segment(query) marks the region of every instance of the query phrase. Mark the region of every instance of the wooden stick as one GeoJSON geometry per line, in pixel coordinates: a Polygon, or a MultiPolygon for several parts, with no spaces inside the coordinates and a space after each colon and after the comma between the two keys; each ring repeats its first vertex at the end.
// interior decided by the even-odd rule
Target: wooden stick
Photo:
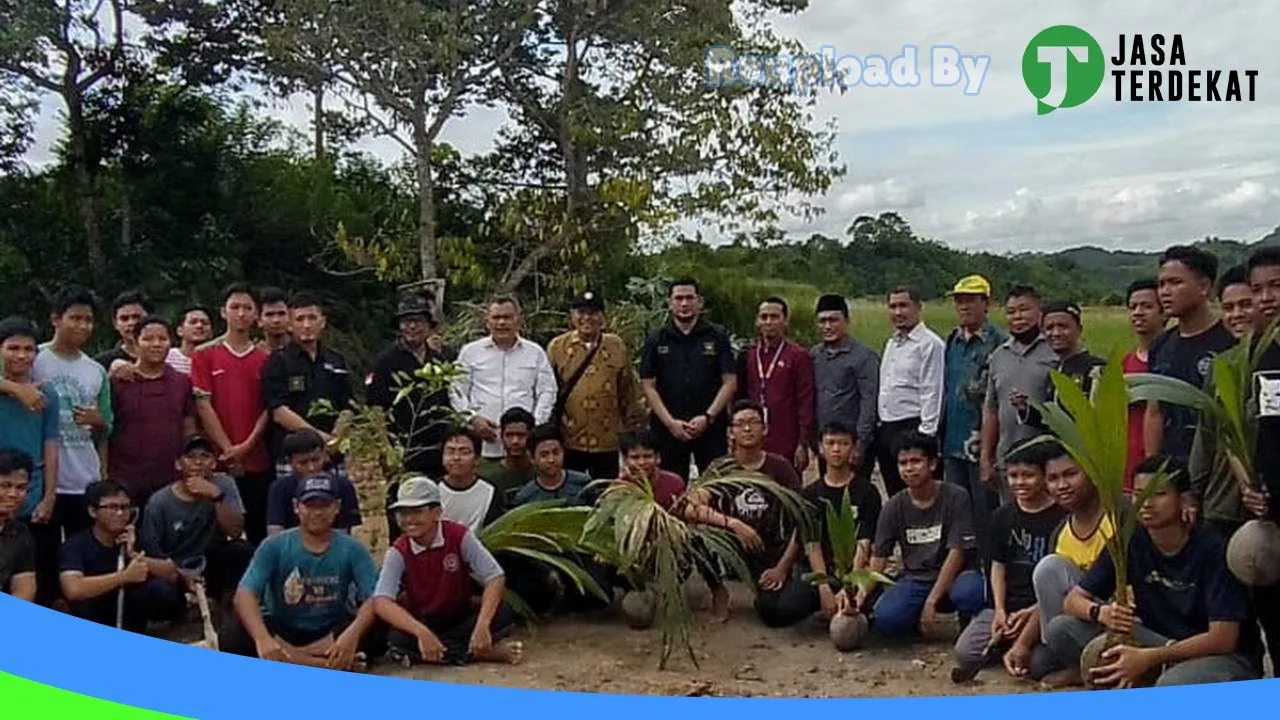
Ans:
{"type": "Polygon", "coordinates": [[[202,618],[204,638],[208,648],[215,651],[219,650],[218,638],[213,626],[205,585],[202,579],[197,579],[192,582],[192,586],[202,618]]]}

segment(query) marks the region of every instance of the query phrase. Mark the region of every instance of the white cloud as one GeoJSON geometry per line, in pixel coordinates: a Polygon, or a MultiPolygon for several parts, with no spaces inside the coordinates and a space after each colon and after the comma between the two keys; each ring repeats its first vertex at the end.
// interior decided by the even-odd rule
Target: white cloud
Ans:
{"type": "Polygon", "coordinates": [[[916,189],[894,177],[882,181],[862,183],[845,190],[836,197],[833,209],[843,215],[854,215],[892,210],[907,215],[907,211],[922,207],[925,200],[916,189]]]}

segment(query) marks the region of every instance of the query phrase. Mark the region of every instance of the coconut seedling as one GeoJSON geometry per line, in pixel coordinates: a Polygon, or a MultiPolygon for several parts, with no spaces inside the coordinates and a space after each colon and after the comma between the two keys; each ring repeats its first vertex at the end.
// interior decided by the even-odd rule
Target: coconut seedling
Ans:
{"type": "MultiPolygon", "coordinates": [[[[860,591],[868,592],[880,584],[893,584],[892,580],[882,573],[856,566],[858,528],[857,507],[852,504],[846,487],[838,506],[825,505],[826,525],[831,544],[833,568],[829,568],[827,573],[808,572],[802,577],[813,586],[829,585],[838,591],[844,591],[851,599],[860,591]]],[[[836,648],[842,652],[854,651],[861,646],[869,631],[869,621],[863,613],[854,611],[838,613],[829,622],[829,634],[836,648]]]]}
{"type": "Polygon", "coordinates": [[[755,580],[733,534],[724,529],[686,520],[695,500],[714,502],[752,488],[778,501],[784,514],[803,530],[809,524],[804,501],[799,494],[761,474],[742,470],[727,459],[717,461],[688,485],[685,493],[667,510],[658,502],[649,481],[603,480],[592,484],[603,488],[584,533],[586,543],[597,555],[613,563],[634,588],[631,599],[624,602],[629,624],[646,628],[650,612],[661,631],[660,669],[665,669],[676,649],[683,649],[697,668],[698,662],[692,646],[693,612],[683,588],[685,580],[696,567],[725,568],[731,577],[755,588],[755,580]]]}
{"type": "MultiPolygon", "coordinates": [[[[355,491],[361,516],[361,524],[352,529],[352,536],[365,545],[377,563],[381,563],[389,546],[389,531],[385,511],[388,483],[403,472],[403,449],[390,429],[387,413],[380,407],[354,403],[352,407],[339,412],[328,448],[343,455],[347,474],[355,491]]],[[[333,412],[334,408],[326,401],[319,401],[313,409],[313,413],[333,412]]]]}
{"type": "MultiPolygon", "coordinates": [[[[1255,374],[1263,355],[1280,337],[1280,317],[1258,336],[1251,332],[1235,347],[1214,357],[1204,391],[1178,379],[1150,374],[1132,375],[1129,379],[1134,400],[1154,400],[1193,408],[1201,417],[1199,442],[1208,443],[1213,457],[1213,472],[1220,477],[1225,475],[1234,479],[1242,490],[1260,491],[1257,469],[1253,463],[1260,440],[1258,430],[1259,409],[1254,399],[1255,374]]],[[[1253,587],[1266,587],[1280,583],[1280,528],[1271,518],[1249,519],[1232,535],[1227,548],[1227,564],[1232,573],[1244,584],[1253,587]]]]}
{"type": "MultiPolygon", "coordinates": [[[[574,555],[590,553],[590,548],[583,543],[585,529],[592,511],[584,507],[565,507],[563,500],[548,500],[522,505],[509,511],[481,530],[479,537],[482,544],[493,554],[515,555],[536,561],[555,569],[570,579],[580,592],[590,593],[607,602],[609,598],[605,591],[583,567],[572,559],[574,555]]],[[[505,599],[514,612],[531,621],[539,619],[526,602],[509,587],[505,599]]]]}
{"type": "MultiPolygon", "coordinates": [[[[1131,605],[1134,600],[1128,574],[1128,548],[1138,521],[1137,513],[1121,511],[1126,507],[1125,486],[1128,461],[1128,428],[1130,397],[1123,369],[1123,350],[1114,351],[1093,390],[1092,397],[1087,397],[1080,386],[1068,376],[1056,370],[1050,373],[1056,393],[1053,403],[1033,403],[1043,422],[1054,437],[1031,442],[1059,442],[1089,478],[1096,489],[1104,514],[1116,529],[1105,545],[1115,570],[1115,591],[1113,601],[1120,605],[1131,605]]],[[[1108,631],[1091,644],[1082,657],[1080,672],[1087,683],[1102,651],[1114,646],[1134,643],[1132,636],[1108,631]]],[[[1165,484],[1166,478],[1162,469],[1140,492],[1134,502],[1139,507],[1165,484]]]]}
{"type": "Polygon", "coordinates": [[[432,361],[412,372],[396,372],[392,374],[393,387],[396,393],[392,401],[392,408],[406,407],[409,411],[409,425],[398,439],[399,444],[405,449],[404,462],[412,462],[418,455],[438,448],[438,446],[423,446],[410,440],[422,436],[437,428],[461,425],[468,419],[448,405],[435,402],[436,398],[447,392],[453,383],[464,376],[464,371],[452,362],[432,361]]]}

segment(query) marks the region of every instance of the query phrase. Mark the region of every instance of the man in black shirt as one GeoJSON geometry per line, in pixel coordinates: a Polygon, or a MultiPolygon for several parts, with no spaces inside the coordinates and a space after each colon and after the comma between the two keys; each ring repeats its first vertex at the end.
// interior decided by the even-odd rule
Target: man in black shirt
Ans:
{"type": "Polygon", "coordinates": [[[736,364],[728,333],[701,317],[703,305],[697,280],[681,278],[668,287],[669,324],[648,336],[641,351],[640,372],[644,393],[652,412],[652,428],[661,446],[662,467],[689,480],[691,455],[701,473],[726,451],[727,435],[724,413],[737,388],[736,364]]]}
{"type": "MultiPolygon", "coordinates": [[[[272,355],[263,372],[264,393],[271,416],[280,431],[273,433],[273,456],[279,463],[282,459],[280,443],[288,432],[309,429],[319,432],[328,442],[338,415],[312,412],[313,404],[320,400],[327,400],[335,413],[348,409],[353,398],[353,389],[349,369],[343,356],[322,345],[322,336],[327,322],[320,302],[311,296],[299,294],[290,299],[292,342],[282,350],[272,355]]],[[[287,464],[277,468],[279,475],[288,472],[287,464]]]]}
{"type": "Polygon", "coordinates": [[[36,575],[35,542],[26,525],[16,517],[26,499],[29,479],[34,470],[34,464],[30,456],[23,452],[7,448],[0,450],[0,592],[31,602],[35,600],[37,584],[36,575]]]}
{"type": "Polygon", "coordinates": [[[154,304],[141,292],[135,290],[125,292],[116,297],[112,304],[112,314],[113,326],[120,338],[120,343],[111,350],[94,359],[109,372],[113,370],[113,364],[120,363],[131,366],[136,360],[136,335],[133,329],[142,318],[155,312],[154,304]]]}
{"type": "Polygon", "coordinates": [[[1116,587],[1115,564],[1107,550],[1066,598],[1063,614],[1051,620],[1044,639],[1057,660],[1069,670],[1080,668],[1080,658],[1087,643],[1104,631],[1131,635],[1134,642],[1105,650],[1089,679],[1095,686],[1122,688],[1138,686],[1154,672],[1158,687],[1258,679],[1262,672],[1262,648],[1246,591],[1226,568],[1224,539],[1186,520],[1185,505],[1189,498],[1189,476],[1181,464],[1159,456],[1147,459],[1135,470],[1135,491],[1142,490],[1166,461],[1171,472],[1168,485],[1150,497],[1139,510],[1140,524],[1128,547],[1128,579],[1134,593],[1129,605],[1115,604],[1113,597],[1116,587]]]}
{"type": "MultiPolygon", "coordinates": [[[[1212,357],[1233,347],[1237,342],[1222,321],[1213,314],[1209,306],[1218,267],[1217,259],[1210,253],[1193,247],[1176,246],[1168,249],[1161,258],[1158,295],[1165,314],[1178,319],[1178,324],[1156,339],[1149,352],[1150,372],[1182,380],[1201,388],[1211,370],[1212,357]]],[[[1149,402],[1144,423],[1146,455],[1167,454],[1185,463],[1190,456],[1198,416],[1192,408],[1149,402]]]]}
{"type": "Polygon", "coordinates": [[[428,337],[436,327],[430,306],[424,297],[414,295],[406,298],[399,304],[396,317],[399,324],[399,336],[396,344],[378,357],[367,387],[368,404],[387,410],[391,417],[391,428],[404,442],[406,450],[404,465],[407,472],[439,477],[443,472],[443,440],[448,431],[446,411],[451,410],[447,387],[431,395],[417,390],[395,403],[400,387],[396,375],[402,373],[413,379],[413,374],[431,362],[449,361],[448,352],[437,352],[428,345],[428,337]]]}

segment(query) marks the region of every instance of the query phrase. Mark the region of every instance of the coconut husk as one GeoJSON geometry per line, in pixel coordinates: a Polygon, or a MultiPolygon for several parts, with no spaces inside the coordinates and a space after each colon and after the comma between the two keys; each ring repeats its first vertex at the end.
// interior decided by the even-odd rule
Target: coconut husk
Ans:
{"type": "Polygon", "coordinates": [[[857,649],[862,646],[869,632],[869,622],[866,616],[861,613],[850,614],[838,613],[830,620],[828,628],[829,636],[839,652],[849,652],[857,649]]]}
{"type": "Polygon", "coordinates": [[[632,590],[625,594],[621,602],[621,612],[629,627],[638,630],[649,629],[656,620],[657,608],[656,599],[649,590],[632,590]]]}
{"type": "Polygon", "coordinates": [[[1226,549],[1226,559],[1228,567],[1234,576],[1245,585],[1252,587],[1269,587],[1280,583],[1280,556],[1275,549],[1280,548],[1280,526],[1270,520],[1253,519],[1245,523],[1232,534],[1226,549]]]}

